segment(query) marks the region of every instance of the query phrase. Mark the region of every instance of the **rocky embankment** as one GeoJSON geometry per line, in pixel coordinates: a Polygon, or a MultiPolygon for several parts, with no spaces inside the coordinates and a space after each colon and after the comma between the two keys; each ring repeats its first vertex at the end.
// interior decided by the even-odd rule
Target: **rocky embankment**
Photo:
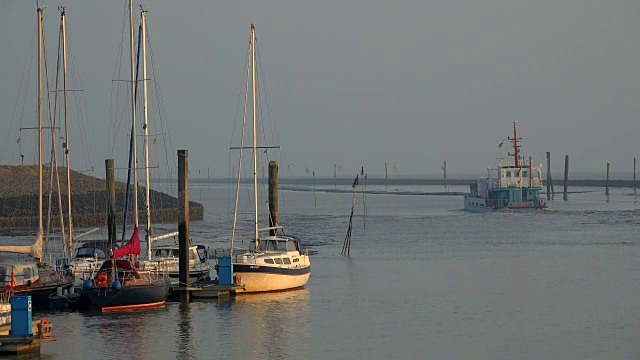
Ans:
{"type": "MultiPolygon", "coordinates": [[[[30,227],[38,225],[38,167],[34,165],[23,165],[19,166],[4,165],[0,167],[0,228],[30,227]]],[[[105,180],[83,174],[71,170],[71,187],[73,223],[75,227],[85,227],[104,226],[106,222],[106,185],[105,180]]],[[[152,222],[177,222],[178,214],[178,199],[165,193],[151,190],[150,195],[152,222]]],[[[51,220],[55,227],[59,224],[59,201],[56,182],[53,182],[55,191],[50,195],[51,174],[46,165],[43,169],[43,203],[45,222],[49,207],[51,202],[51,220]]],[[[116,191],[117,223],[122,223],[123,219],[125,201],[126,183],[116,182],[116,191]]],[[[58,171],[60,178],[60,188],[63,211],[67,215],[66,168],[60,167],[58,171]]],[[[190,220],[194,221],[203,219],[204,210],[202,204],[190,201],[190,220]]],[[[145,187],[138,186],[139,212],[145,214],[145,187]]],[[[131,194],[130,201],[128,222],[132,223],[133,216],[131,194]]],[[[145,216],[141,216],[140,220],[144,223],[145,216]]]]}

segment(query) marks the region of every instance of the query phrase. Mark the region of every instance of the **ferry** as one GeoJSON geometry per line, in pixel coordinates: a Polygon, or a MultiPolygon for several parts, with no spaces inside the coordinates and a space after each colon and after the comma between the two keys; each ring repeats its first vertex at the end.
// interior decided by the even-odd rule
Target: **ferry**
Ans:
{"type": "Polygon", "coordinates": [[[519,142],[524,138],[517,137],[516,122],[514,119],[513,126],[513,138],[507,137],[514,152],[508,154],[514,163],[503,165],[501,157],[497,159],[497,166],[488,168],[488,177],[479,179],[474,183],[470,184],[470,193],[464,196],[464,210],[475,212],[518,211],[531,211],[544,210],[548,208],[546,200],[539,196],[543,186],[542,173],[542,164],[533,167],[530,156],[527,163],[521,155],[519,142]]]}

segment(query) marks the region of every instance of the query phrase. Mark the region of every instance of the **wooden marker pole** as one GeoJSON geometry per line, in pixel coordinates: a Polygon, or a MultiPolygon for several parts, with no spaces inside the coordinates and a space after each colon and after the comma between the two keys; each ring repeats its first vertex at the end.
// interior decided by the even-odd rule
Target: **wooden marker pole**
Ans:
{"type": "MultiPolygon", "coordinates": [[[[179,286],[188,288],[190,284],[189,279],[189,217],[188,161],[188,150],[178,150],[178,189],[179,211],[178,225],[179,237],[179,286]]],[[[189,290],[181,293],[182,300],[189,301],[189,290]]]]}
{"type": "Polygon", "coordinates": [[[550,156],[550,152],[546,152],[547,160],[547,200],[550,200],[551,198],[551,181],[552,183],[551,177],[551,173],[550,156]]]}
{"type": "Polygon", "coordinates": [[[607,162],[606,181],[606,187],[605,194],[608,195],[609,195],[609,188],[610,170],[610,162],[607,162]]]}
{"type": "Polygon", "coordinates": [[[568,182],[569,162],[569,157],[567,154],[565,157],[565,161],[564,180],[564,191],[563,200],[567,201],[568,199],[567,193],[568,191],[568,182]]]}

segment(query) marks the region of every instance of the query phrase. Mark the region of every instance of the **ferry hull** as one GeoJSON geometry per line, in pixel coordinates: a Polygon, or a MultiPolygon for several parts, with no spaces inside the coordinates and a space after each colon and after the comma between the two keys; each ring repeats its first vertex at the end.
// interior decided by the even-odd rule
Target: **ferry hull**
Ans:
{"type": "Polygon", "coordinates": [[[246,293],[269,292],[281,291],[297,289],[305,286],[309,279],[311,268],[308,266],[301,268],[284,268],[237,264],[233,264],[234,274],[240,274],[241,278],[241,284],[245,289],[237,289],[238,293],[246,293]]]}
{"type": "Polygon", "coordinates": [[[465,204],[465,211],[481,213],[502,212],[500,211],[506,212],[510,211],[523,212],[531,212],[540,211],[548,209],[548,206],[544,205],[545,206],[527,206],[525,207],[521,206],[517,207],[517,206],[493,207],[486,207],[474,206],[465,204]]]}

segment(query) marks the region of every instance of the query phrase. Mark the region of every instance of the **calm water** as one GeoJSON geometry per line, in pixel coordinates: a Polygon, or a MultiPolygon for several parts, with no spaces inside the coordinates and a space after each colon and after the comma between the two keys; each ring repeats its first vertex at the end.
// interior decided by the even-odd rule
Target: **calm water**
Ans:
{"type": "MultiPolygon", "coordinates": [[[[366,226],[364,222],[362,196],[358,195],[350,259],[340,256],[351,204],[351,195],[317,191],[315,195],[307,191],[281,191],[280,220],[290,232],[299,234],[312,253],[312,274],[306,289],[285,293],[239,296],[233,301],[195,301],[189,304],[169,303],[165,309],[105,315],[89,312],[54,312],[37,314],[54,323],[54,333],[60,340],[43,346],[41,358],[50,359],[166,359],[256,359],[279,358],[312,359],[394,358],[469,359],[640,359],[640,274],[639,205],[629,189],[614,189],[607,202],[603,189],[572,189],[586,191],[570,195],[570,202],[551,201],[554,212],[526,214],[472,214],[461,211],[462,197],[454,196],[393,195],[393,185],[388,195],[368,195],[366,226]]],[[[191,186],[191,199],[205,204],[205,221],[191,223],[191,238],[214,247],[227,246],[232,201],[227,185],[191,186]]],[[[399,189],[415,191],[442,191],[440,186],[399,189]]],[[[249,230],[251,221],[246,219],[239,226],[249,230]]],[[[466,187],[450,187],[450,191],[465,191],[466,187]]],[[[250,193],[241,193],[242,200],[252,197],[250,193]]],[[[243,206],[242,211],[250,214],[251,206],[243,206]]]]}

